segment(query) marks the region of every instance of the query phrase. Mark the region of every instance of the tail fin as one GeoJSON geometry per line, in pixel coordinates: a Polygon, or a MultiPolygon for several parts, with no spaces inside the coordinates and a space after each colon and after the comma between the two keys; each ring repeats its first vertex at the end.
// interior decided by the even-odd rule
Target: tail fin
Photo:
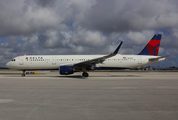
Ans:
{"type": "Polygon", "coordinates": [[[145,47],[138,55],[149,55],[158,56],[158,53],[160,45],[161,39],[161,34],[155,34],[153,37],[145,47]]]}

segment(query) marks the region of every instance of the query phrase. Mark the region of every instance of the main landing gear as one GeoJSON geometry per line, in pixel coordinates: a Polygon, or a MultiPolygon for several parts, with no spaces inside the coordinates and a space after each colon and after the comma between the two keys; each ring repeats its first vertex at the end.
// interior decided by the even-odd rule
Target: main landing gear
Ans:
{"type": "Polygon", "coordinates": [[[86,72],[83,72],[82,75],[84,77],[88,77],[90,75],[86,72]]]}
{"type": "Polygon", "coordinates": [[[24,77],[25,77],[25,70],[23,70],[23,72],[21,76],[24,77]]]}

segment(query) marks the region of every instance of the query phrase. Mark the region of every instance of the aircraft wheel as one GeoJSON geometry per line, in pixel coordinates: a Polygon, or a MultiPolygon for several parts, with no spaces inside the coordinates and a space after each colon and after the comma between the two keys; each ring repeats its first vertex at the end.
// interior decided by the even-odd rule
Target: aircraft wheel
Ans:
{"type": "Polygon", "coordinates": [[[88,77],[90,75],[86,72],[83,72],[82,75],[84,77],[88,77]]]}
{"type": "Polygon", "coordinates": [[[23,72],[21,76],[24,77],[25,77],[25,70],[23,70],[23,72]]]}
{"type": "Polygon", "coordinates": [[[23,77],[25,77],[25,74],[20,75],[23,77]]]}

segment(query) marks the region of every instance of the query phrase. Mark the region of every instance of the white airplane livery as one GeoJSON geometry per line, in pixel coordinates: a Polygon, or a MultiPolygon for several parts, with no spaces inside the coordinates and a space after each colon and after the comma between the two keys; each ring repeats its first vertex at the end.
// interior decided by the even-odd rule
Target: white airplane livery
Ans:
{"type": "Polygon", "coordinates": [[[106,69],[104,70],[110,69],[108,70],[115,69],[124,69],[141,67],[142,66],[151,64],[165,60],[166,57],[170,57],[169,56],[158,56],[158,54],[161,38],[161,34],[155,34],[153,37],[145,47],[139,54],[135,55],[125,55],[117,54],[123,42],[120,42],[120,43],[113,52],[108,55],[29,55],[19,56],[14,58],[6,64],[6,67],[12,69],[18,70],[22,70],[23,72],[22,76],[25,76],[25,71],[36,70],[59,70],[60,75],[67,75],[75,73],[73,72],[78,72],[83,71],[82,75],[83,77],[87,77],[90,75],[86,72],[92,70],[97,70],[106,69]]]}

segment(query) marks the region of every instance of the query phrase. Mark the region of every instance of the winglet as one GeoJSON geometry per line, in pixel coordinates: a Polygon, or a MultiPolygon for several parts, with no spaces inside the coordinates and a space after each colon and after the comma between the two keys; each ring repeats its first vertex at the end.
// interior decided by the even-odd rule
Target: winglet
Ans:
{"type": "Polygon", "coordinates": [[[113,54],[117,54],[123,42],[122,40],[120,43],[112,53],[113,54]]]}

